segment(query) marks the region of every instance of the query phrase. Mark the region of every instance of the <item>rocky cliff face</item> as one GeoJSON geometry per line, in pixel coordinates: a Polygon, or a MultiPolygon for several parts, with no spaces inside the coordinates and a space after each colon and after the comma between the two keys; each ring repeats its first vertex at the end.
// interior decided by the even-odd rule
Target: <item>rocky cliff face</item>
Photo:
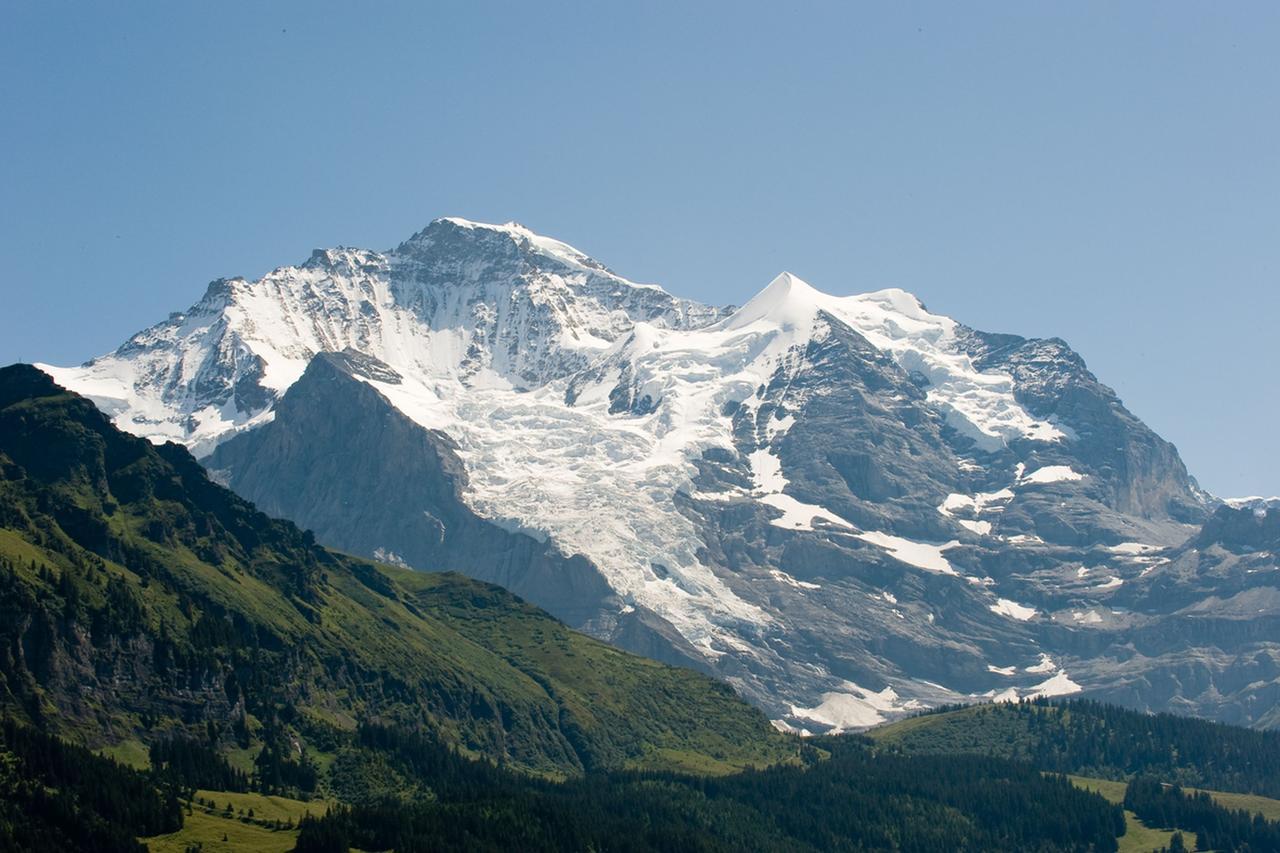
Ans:
{"type": "Polygon", "coordinates": [[[90,395],[127,430],[188,443],[236,490],[341,548],[423,568],[450,567],[501,583],[575,624],[624,646],[716,671],[785,725],[812,730],[855,727],[935,702],[1091,691],[1142,708],[1175,708],[1242,722],[1266,721],[1279,645],[1265,628],[1279,611],[1272,600],[1275,558],[1266,538],[1237,538],[1257,612],[1245,622],[1229,603],[1239,572],[1188,544],[1225,526],[1169,444],[1143,425],[1063,342],[981,333],[930,311],[902,290],[834,298],[785,273],[738,310],[708,308],[621,278],[575,249],[520,228],[441,219],[388,254],[334,249],[255,281],[216,282],[202,303],[84,367],[52,371],[66,385],[90,395]]]}

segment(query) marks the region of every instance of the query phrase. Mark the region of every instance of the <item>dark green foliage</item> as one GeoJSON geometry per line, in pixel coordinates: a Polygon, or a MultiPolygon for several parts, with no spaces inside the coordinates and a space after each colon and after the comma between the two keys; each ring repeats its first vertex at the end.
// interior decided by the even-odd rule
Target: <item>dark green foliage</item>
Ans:
{"type": "Polygon", "coordinates": [[[268,740],[264,745],[255,762],[257,789],[263,793],[274,794],[297,792],[309,795],[315,791],[318,783],[318,773],[314,765],[304,756],[299,760],[290,759],[272,740],[268,740]]]}
{"type": "Polygon", "coordinates": [[[1028,762],[1044,770],[1120,780],[1143,773],[1182,785],[1280,798],[1280,731],[1258,731],[1168,714],[1144,714],[1088,700],[1039,700],[1029,702],[946,709],[887,727],[874,734],[880,742],[913,753],[974,753],[1000,755],[1028,762]]]}
{"type": "Polygon", "coordinates": [[[66,850],[132,853],[146,850],[135,838],[174,831],[182,826],[181,808],[174,793],[162,793],[150,774],[131,769],[55,738],[5,720],[0,729],[0,852],[9,853],[66,850]]]}
{"type": "Polygon", "coordinates": [[[1273,853],[1280,850],[1280,822],[1266,820],[1261,816],[1242,810],[1231,810],[1215,803],[1206,792],[1185,792],[1179,786],[1164,784],[1154,777],[1140,775],[1129,782],[1123,806],[1132,811],[1149,826],[1179,829],[1196,833],[1198,840],[1197,849],[1218,851],[1222,853],[1273,853]]]}
{"type": "Polygon", "coordinates": [[[387,801],[334,810],[324,817],[303,821],[298,853],[359,849],[434,850],[599,850],[626,851],[835,850],[894,849],[906,851],[1019,849],[1024,850],[1113,850],[1124,824],[1121,810],[1067,782],[1003,760],[974,757],[906,757],[876,753],[859,739],[830,739],[821,745],[832,753],[829,759],[718,778],[652,773],[604,773],[562,783],[537,782],[488,765],[464,761],[433,739],[376,726],[361,729],[361,743],[386,754],[389,764],[429,782],[434,796],[412,802],[387,801]]]}
{"type": "Polygon", "coordinates": [[[159,739],[151,744],[149,754],[152,767],[156,774],[177,787],[188,790],[203,789],[239,792],[250,791],[249,779],[246,774],[231,767],[220,753],[205,743],[186,737],[159,739]]]}

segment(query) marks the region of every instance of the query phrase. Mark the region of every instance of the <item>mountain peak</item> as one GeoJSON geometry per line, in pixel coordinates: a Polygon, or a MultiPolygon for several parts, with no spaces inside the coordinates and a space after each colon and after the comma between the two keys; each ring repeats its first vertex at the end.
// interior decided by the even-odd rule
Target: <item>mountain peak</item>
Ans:
{"type": "Polygon", "coordinates": [[[783,293],[789,296],[793,294],[801,295],[810,294],[823,295],[806,282],[788,271],[782,271],[766,287],[762,293],[783,293]]]}
{"type": "Polygon", "coordinates": [[[518,233],[524,236],[537,236],[529,229],[514,220],[499,224],[481,222],[460,217],[440,217],[432,221],[431,225],[447,223],[461,228],[486,230],[507,233],[518,233]]]}
{"type": "Polygon", "coordinates": [[[442,217],[434,220],[397,247],[396,253],[414,255],[458,240],[457,245],[479,244],[496,247],[501,252],[529,252],[572,266],[599,272],[610,272],[605,266],[580,250],[568,244],[540,234],[515,221],[498,224],[478,222],[460,217],[442,217]]]}
{"type": "Polygon", "coordinates": [[[809,324],[826,303],[834,298],[823,293],[789,272],[784,271],[774,278],[770,283],[730,317],[726,321],[725,328],[732,329],[741,328],[763,320],[770,321],[784,327],[795,327],[809,324]]]}
{"type": "MultiPolygon", "coordinates": [[[[935,321],[915,294],[898,288],[888,288],[851,296],[837,296],[821,291],[789,272],[784,271],[777,276],[761,291],[726,321],[726,328],[740,328],[762,320],[768,320],[784,327],[793,328],[809,325],[818,312],[825,311],[846,320],[859,316],[892,315],[916,321],[935,321]]],[[[862,325],[855,321],[855,327],[862,325]]]]}

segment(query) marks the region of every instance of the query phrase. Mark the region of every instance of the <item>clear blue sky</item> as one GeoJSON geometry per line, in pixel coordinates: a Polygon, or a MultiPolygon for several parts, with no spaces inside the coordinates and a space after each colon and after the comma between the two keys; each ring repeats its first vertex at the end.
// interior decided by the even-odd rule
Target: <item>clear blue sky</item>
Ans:
{"type": "Polygon", "coordinates": [[[61,3],[4,0],[0,8],[0,359],[79,363],[199,297],[207,280],[302,261],[313,247],[341,244],[387,248],[439,215],[521,223],[579,246],[627,276],[710,302],[742,302],[784,268],[833,293],[903,286],[935,309],[982,329],[1066,338],[1137,414],[1178,445],[1193,473],[1218,494],[1280,493],[1280,342],[1280,4],[1239,2],[837,4],[649,3],[61,3]]]}

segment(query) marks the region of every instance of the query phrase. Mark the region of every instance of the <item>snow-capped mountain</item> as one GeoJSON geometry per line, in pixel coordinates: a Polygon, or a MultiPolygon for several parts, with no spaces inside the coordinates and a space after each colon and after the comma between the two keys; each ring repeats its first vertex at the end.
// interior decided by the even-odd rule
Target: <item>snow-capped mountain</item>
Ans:
{"type": "Polygon", "coordinates": [[[426,568],[457,568],[510,586],[573,623],[632,649],[717,671],[786,725],[808,729],[857,727],[925,704],[982,696],[1007,698],[1088,690],[1132,705],[1189,710],[1242,721],[1262,720],[1280,696],[1280,631],[1257,633],[1280,616],[1280,592],[1249,616],[1211,603],[1227,588],[1275,590],[1277,570],[1228,561],[1225,578],[1207,584],[1196,572],[1205,557],[1185,550],[1213,509],[1170,446],[1134,417],[1063,342],[982,333],[931,312],[903,290],[835,298],[784,272],[738,310],[707,307],[622,278],[576,249],[521,228],[443,218],[388,253],[337,248],[255,280],[217,280],[199,303],[81,368],[46,368],[61,383],[90,397],[129,432],[187,444],[232,486],[267,509],[311,527],[329,544],[426,568]]]}
{"type": "Polygon", "coordinates": [[[234,431],[258,425],[318,352],[354,349],[403,367],[423,381],[527,390],[584,367],[636,322],[683,326],[716,320],[721,312],[669,295],[659,288],[625,281],[567,245],[536,235],[513,223],[499,228],[443,218],[386,254],[349,248],[318,250],[301,266],[279,268],[253,283],[240,278],[214,280],[197,305],[131,338],[119,350],[72,372],[56,373],[92,396],[122,427],[156,440],[171,438],[203,454],[234,431]]]}

